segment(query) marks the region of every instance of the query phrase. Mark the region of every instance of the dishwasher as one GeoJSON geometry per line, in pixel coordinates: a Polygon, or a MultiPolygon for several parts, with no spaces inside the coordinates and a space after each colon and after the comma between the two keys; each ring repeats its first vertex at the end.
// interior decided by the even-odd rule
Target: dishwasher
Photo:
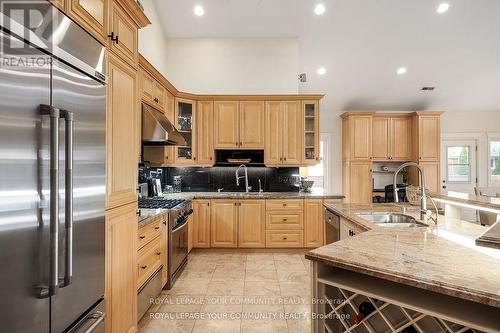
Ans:
{"type": "Polygon", "coordinates": [[[340,219],[338,215],[337,215],[325,208],[325,245],[327,245],[336,242],[340,239],[340,219]]]}

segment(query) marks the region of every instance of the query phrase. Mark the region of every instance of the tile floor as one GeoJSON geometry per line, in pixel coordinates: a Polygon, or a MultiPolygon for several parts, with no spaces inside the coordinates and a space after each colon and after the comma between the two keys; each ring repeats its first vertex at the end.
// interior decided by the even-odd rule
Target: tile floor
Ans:
{"type": "Polygon", "coordinates": [[[139,333],[191,332],[196,333],[251,332],[265,333],[270,332],[310,332],[310,288],[309,261],[304,258],[304,251],[256,251],[226,250],[195,250],[189,254],[189,262],[179,279],[171,290],[163,291],[139,323],[139,333]]]}

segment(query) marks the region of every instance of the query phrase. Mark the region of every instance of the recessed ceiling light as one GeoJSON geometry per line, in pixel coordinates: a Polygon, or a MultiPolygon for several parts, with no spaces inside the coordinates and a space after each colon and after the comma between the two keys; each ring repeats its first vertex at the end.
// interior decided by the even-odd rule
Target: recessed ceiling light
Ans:
{"type": "Polygon", "coordinates": [[[407,68],[405,67],[400,67],[399,69],[398,67],[397,73],[398,75],[402,75],[407,73],[407,68]]]}
{"type": "Polygon", "coordinates": [[[320,15],[324,14],[326,9],[324,5],[322,3],[315,5],[314,11],[316,15],[320,15]]]}
{"type": "Polygon", "coordinates": [[[200,5],[196,5],[194,8],[194,13],[196,16],[200,16],[200,17],[204,15],[204,8],[200,5]]]}
{"type": "Polygon", "coordinates": [[[326,73],[326,69],[323,67],[319,67],[317,70],[317,74],[320,75],[324,75],[326,73]]]}
{"type": "Polygon", "coordinates": [[[448,11],[448,10],[450,6],[448,3],[442,3],[438,6],[437,10],[437,13],[442,14],[448,11]]]}

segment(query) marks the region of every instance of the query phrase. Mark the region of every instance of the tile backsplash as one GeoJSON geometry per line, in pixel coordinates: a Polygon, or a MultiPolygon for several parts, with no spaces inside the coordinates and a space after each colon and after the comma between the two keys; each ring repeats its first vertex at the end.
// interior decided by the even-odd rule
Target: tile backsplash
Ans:
{"type": "MultiPolygon", "coordinates": [[[[193,167],[167,168],[155,168],[139,167],[139,181],[143,183],[151,171],[162,170],[161,180],[163,185],[172,185],[174,176],[182,176],[182,191],[186,192],[205,191],[214,192],[221,188],[224,192],[244,191],[245,183],[244,178],[240,179],[240,186],[236,186],[235,172],[238,167],[213,167],[209,168],[193,167]]],[[[279,192],[298,191],[299,172],[299,168],[278,168],[256,167],[248,167],[248,172],[249,186],[251,186],[253,191],[258,191],[259,187],[258,182],[259,178],[262,185],[262,189],[267,192],[279,192]]],[[[244,176],[244,170],[240,169],[240,176],[244,176]]]]}

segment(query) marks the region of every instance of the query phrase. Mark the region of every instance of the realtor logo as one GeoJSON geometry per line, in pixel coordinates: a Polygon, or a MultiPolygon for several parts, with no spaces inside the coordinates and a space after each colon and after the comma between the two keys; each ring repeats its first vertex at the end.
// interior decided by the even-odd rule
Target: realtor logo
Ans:
{"type": "Polygon", "coordinates": [[[2,59],[2,66],[15,66],[21,57],[24,65],[27,61],[33,65],[39,65],[46,64],[48,56],[43,56],[42,53],[33,51],[35,47],[50,52],[52,51],[52,46],[54,27],[57,27],[56,16],[56,10],[48,1],[34,0],[27,1],[21,0],[14,1],[0,0],[0,10],[3,15],[1,19],[2,28],[18,38],[13,38],[6,34],[3,34],[0,51],[2,59]],[[29,41],[32,43],[26,43],[21,40],[29,41]]]}

